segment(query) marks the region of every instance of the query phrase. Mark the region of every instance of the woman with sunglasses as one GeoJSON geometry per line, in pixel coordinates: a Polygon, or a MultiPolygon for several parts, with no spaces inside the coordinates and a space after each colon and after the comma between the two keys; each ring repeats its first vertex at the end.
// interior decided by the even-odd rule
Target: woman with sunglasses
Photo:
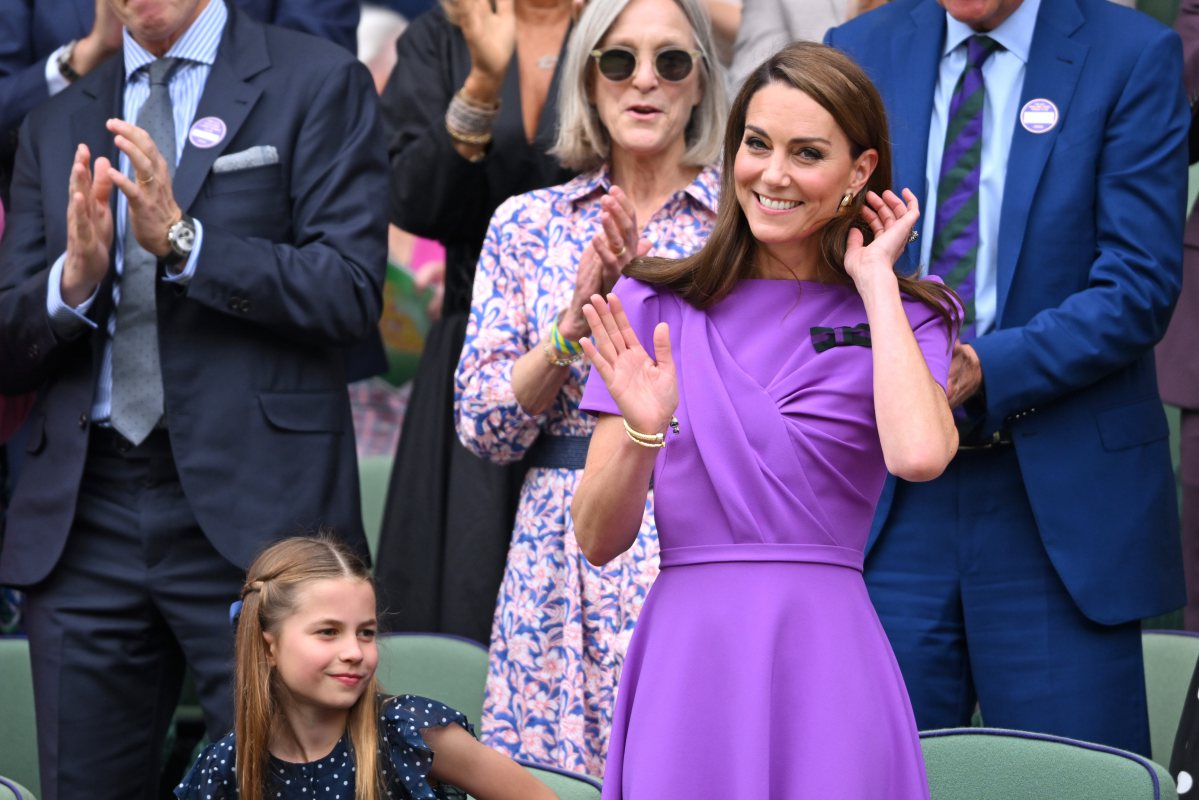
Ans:
{"type": "Polygon", "coordinates": [[[918,735],[902,677],[862,579],[863,553],[886,471],[917,481],[937,477],[957,451],[957,436],[944,388],[961,307],[941,282],[897,276],[893,265],[910,242],[919,211],[914,194],[890,192],[891,161],[885,106],[864,72],[840,52],[814,43],[794,43],[752,71],[734,102],[725,139],[719,215],[705,248],[685,260],[641,259],[630,265],[606,302],[598,293],[584,310],[594,336],[583,344],[594,369],[580,407],[600,415],[571,511],[579,544],[592,561],[605,564],[636,541],[637,519],[652,475],[661,541],[661,572],[643,608],[622,675],[604,782],[604,800],[676,797],[867,800],[928,798],[918,735]]]}
{"type": "Polygon", "coordinates": [[[487,223],[497,206],[510,196],[567,180],[573,174],[547,153],[554,141],[559,57],[572,25],[572,0],[442,0],[440,5],[416,18],[397,41],[397,63],[381,96],[390,151],[393,224],[404,230],[442,243],[446,249],[442,313],[428,330],[398,446],[379,543],[376,573],[382,606],[392,609],[387,624],[394,629],[447,632],[487,642],[524,467],[487,464],[466,451],[454,435],[452,415],[452,376],[461,350],[474,274],[487,223]]]}
{"type": "Polygon", "coordinates": [[[578,341],[590,334],[581,309],[592,294],[608,290],[635,254],[681,257],[699,249],[714,222],[718,155],[726,107],[723,76],[711,57],[711,34],[699,0],[590,0],[572,36],[562,67],[559,130],[554,152],[566,166],[584,173],[569,183],[511,198],[494,214],[479,263],[465,345],[456,377],[455,405],[458,433],[469,449],[497,464],[524,459],[529,465],[494,620],[482,730],[482,741],[512,755],[597,776],[602,775],[615,692],[624,652],[643,600],[657,572],[657,542],[648,498],[642,503],[637,540],[625,555],[598,569],[579,553],[567,509],[582,467],[593,422],[577,409],[587,371],[578,341]]]}

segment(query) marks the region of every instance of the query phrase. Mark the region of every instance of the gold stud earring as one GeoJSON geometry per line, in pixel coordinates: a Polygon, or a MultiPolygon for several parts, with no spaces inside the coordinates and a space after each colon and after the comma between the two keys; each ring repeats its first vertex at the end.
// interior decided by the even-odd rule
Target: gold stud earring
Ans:
{"type": "Polygon", "coordinates": [[[852,202],[855,194],[851,191],[846,191],[841,200],[839,206],[839,208],[843,209],[849,206],[852,202]]]}

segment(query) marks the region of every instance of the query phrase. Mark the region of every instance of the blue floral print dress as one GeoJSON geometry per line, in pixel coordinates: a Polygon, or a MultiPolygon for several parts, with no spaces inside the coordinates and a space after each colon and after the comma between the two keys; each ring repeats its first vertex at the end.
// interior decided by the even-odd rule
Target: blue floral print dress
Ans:
{"type": "MultiPolygon", "coordinates": [[[[532,467],[525,478],[493,624],[481,740],[501,751],[533,762],[601,777],[621,666],[640,608],[658,572],[658,546],[650,497],[637,541],[630,550],[601,568],[587,563],[575,540],[569,507],[581,470],[532,467]]],[[[569,376],[550,408],[536,417],[525,412],[516,400],[511,383],[512,366],[523,355],[544,345],[540,337],[572,298],[579,259],[592,239],[602,231],[600,200],[612,184],[608,171],[602,168],[560,185],[512,197],[494,212],[476,272],[466,338],[455,379],[455,419],[459,437],[468,450],[499,464],[519,461],[542,435],[589,436],[595,419],[577,410],[590,366],[584,361],[571,366],[569,376]]],[[[720,169],[711,165],[667,201],[641,228],[653,256],[681,258],[702,247],[714,223],[720,169]]]]}

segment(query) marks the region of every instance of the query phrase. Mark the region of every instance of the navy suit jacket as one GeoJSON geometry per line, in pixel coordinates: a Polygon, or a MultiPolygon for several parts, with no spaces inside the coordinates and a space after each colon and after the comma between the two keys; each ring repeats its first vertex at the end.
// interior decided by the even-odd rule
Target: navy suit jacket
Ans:
{"type": "MultiPolygon", "coordinates": [[[[48,97],[45,75],[46,60],[51,53],[66,42],[83,37],[90,31],[94,22],[95,0],[0,0],[0,191],[7,191],[9,166],[17,145],[16,136],[21,122],[28,113],[48,97]]],[[[358,0],[230,0],[257,20],[308,33],[330,40],[356,53],[356,32],[360,10],[358,0]]]]}
{"type": "MultiPolygon", "coordinates": [[[[219,117],[229,130],[220,144],[206,150],[186,145],[173,184],[178,205],[204,224],[204,239],[193,280],[184,288],[157,282],[158,327],[169,435],[180,481],[200,526],[221,554],[245,568],[265,542],[331,525],[364,553],[354,441],[340,347],[362,338],[378,321],[386,256],[387,167],[373,85],[367,70],[342,48],[293,31],[261,25],[233,7],[195,118],[219,117]],[[275,146],[279,164],[214,174],[215,159],[259,145],[275,146]]],[[[0,582],[22,586],[40,581],[52,572],[69,535],[87,451],[90,408],[111,296],[111,269],[89,314],[100,327],[66,342],[55,337],[45,308],[49,267],[66,248],[67,187],[72,155],[79,141],[115,160],[116,152],[104,120],[122,114],[123,60],[116,57],[31,112],[22,128],[8,226],[0,254],[0,393],[37,392],[22,478],[12,499],[0,562],[0,582]]]]}
{"type": "MultiPolygon", "coordinates": [[[[1020,102],[1043,98],[1056,104],[1061,118],[1048,133],[1032,134],[1016,120],[1007,170],[998,237],[996,329],[973,342],[984,376],[986,431],[1010,429],[1031,506],[1048,555],[1078,607],[1092,620],[1113,625],[1176,609],[1184,600],[1175,488],[1168,446],[1168,429],[1156,386],[1152,347],[1162,337],[1180,288],[1189,113],[1182,85],[1179,36],[1143,14],[1102,0],[1042,0],[1020,102]]],[[[945,32],[945,10],[934,0],[898,0],[830,32],[826,41],[854,56],[880,88],[890,118],[896,187],[910,187],[923,202],[930,117],[945,32]]],[[[886,520],[895,483],[891,478],[880,501],[872,539],[886,520]]],[[[915,269],[919,250],[911,246],[900,268],[915,269]]]]}

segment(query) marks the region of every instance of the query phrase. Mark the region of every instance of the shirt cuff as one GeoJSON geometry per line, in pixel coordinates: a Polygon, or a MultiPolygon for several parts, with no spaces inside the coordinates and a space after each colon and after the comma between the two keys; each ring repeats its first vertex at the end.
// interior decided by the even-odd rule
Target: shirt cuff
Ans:
{"type": "Polygon", "coordinates": [[[75,309],[67,305],[61,296],[61,281],[65,263],[66,254],[64,252],[55,262],[50,271],[47,295],[47,311],[52,329],[60,338],[69,339],[79,334],[89,327],[93,329],[97,327],[96,323],[85,316],[98,294],[99,287],[75,309]]]}
{"type": "Polygon", "coordinates": [[[203,227],[201,221],[193,219],[196,230],[195,244],[189,257],[180,271],[173,274],[171,268],[164,270],[163,281],[183,286],[188,285],[195,275],[199,255],[201,251],[203,242],[203,227]]]}
{"type": "Polygon", "coordinates": [[[45,69],[45,78],[49,95],[52,96],[66,89],[70,84],[68,80],[62,75],[58,67],[59,59],[64,51],[67,49],[68,45],[63,45],[54,51],[48,56],[45,69]]]}

